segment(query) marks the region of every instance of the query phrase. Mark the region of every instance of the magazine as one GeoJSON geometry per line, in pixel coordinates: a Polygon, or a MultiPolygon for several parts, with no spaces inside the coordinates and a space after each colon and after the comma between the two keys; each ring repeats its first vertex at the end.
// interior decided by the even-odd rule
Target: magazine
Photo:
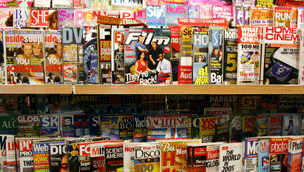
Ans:
{"type": "Polygon", "coordinates": [[[97,38],[97,27],[95,26],[84,26],[83,37],[83,59],[84,83],[87,84],[97,84],[99,83],[98,72],[98,57],[97,38]]]}
{"type": "Polygon", "coordinates": [[[50,84],[62,84],[63,79],[62,72],[63,68],[62,67],[62,32],[60,31],[45,31],[45,56],[46,60],[45,67],[46,68],[45,73],[45,83],[50,84]]]}
{"type": "Polygon", "coordinates": [[[110,172],[124,171],[123,170],[124,166],[123,165],[123,144],[113,144],[111,145],[106,145],[104,146],[105,154],[105,171],[110,172]]]}
{"type": "Polygon", "coordinates": [[[40,136],[41,134],[40,122],[40,118],[39,115],[21,115],[23,116],[18,116],[17,118],[18,132],[18,136],[28,137],[35,136],[40,136]]]}
{"type": "MultiPolygon", "coordinates": [[[[58,14],[57,16],[58,11],[53,9],[38,9],[32,8],[30,12],[31,14],[31,27],[44,28],[48,28],[54,30],[58,30],[58,22],[57,24],[58,18],[58,14]]],[[[44,3],[46,3],[45,1],[44,3]]]]}
{"type": "Polygon", "coordinates": [[[133,139],[134,137],[134,142],[146,142],[147,140],[147,117],[144,115],[135,115],[134,118],[134,134],[133,139]]]}
{"type": "Polygon", "coordinates": [[[283,116],[282,133],[283,136],[292,135],[297,135],[299,134],[299,130],[300,124],[299,125],[300,118],[299,114],[284,114],[283,116]]]}
{"type": "Polygon", "coordinates": [[[7,84],[44,84],[44,67],[43,63],[45,59],[44,58],[44,40],[42,31],[5,31],[6,45],[6,52],[7,74],[8,78],[7,84]]]}
{"type": "Polygon", "coordinates": [[[60,119],[58,115],[40,115],[41,132],[42,135],[47,136],[51,136],[55,137],[56,136],[60,136],[60,134],[59,127],[60,127],[59,123],[59,119],[60,119]]]}
{"type": "Polygon", "coordinates": [[[99,63],[100,69],[100,83],[103,84],[109,84],[112,82],[111,69],[111,49],[112,51],[111,44],[111,26],[107,25],[98,25],[98,47],[99,59],[100,65],[99,63]]]}
{"type": "Polygon", "coordinates": [[[268,7],[255,7],[251,6],[250,9],[250,27],[272,27],[273,25],[273,9],[268,7]]]}
{"type": "Polygon", "coordinates": [[[297,29],[301,29],[304,25],[304,7],[299,7],[298,10],[298,16],[297,25],[297,29]]]}
{"type": "Polygon", "coordinates": [[[209,83],[212,84],[222,84],[223,78],[223,67],[224,49],[223,50],[224,42],[223,44],[224,35],[223,37],[224,31],[224,27],[222,27],[210,26],[209,29],[210,34],[209,57],[209,83]]]}
{"type": "Polygon", "coordinates": [[[188,125],[189,116],[187,115],[172,115],[170,116],[147,116],[147,140],[148,142],[152,142],[159,139],[170,138],[188,138],[188,129],[189,123],[188,125]]]}
{"type": "Polygon", "coordinates": [[[241,172],[242,170],[243,149],[242,143],[229,143],[225,144],[221,144],[220,146],[219,161],[219,171],[226,171],[241,172]]]}
{"type": "Polygon", "coordinates": [[[67,148],[67,146],[66,144],[58,143],[53,143],[49,144],[49,154],[50,168],[50,172],[56,172],[66,170],[68,166],[67,148]]]}
{"type": "Polygon", "coordinates": [[[50,167],[49,160],[49,143],[51,142],[45,141],[34,141],[33,146],[33,152],[34,170],[36,172],[43,171],[47,171],[49,172],[50,167]]]}
{"type": "Polygon", "coordinates": [[[159,84],[171,84],[171,73],[172,71],[170,59],[171,57],[171,33],[170,29],[126,29],[124,34],[125,40],[124,44],[125,48],[124,52],[125,54],[124,58],[125,68],[125,84],[138,84],[142,85],[159,84]]]}
{"type": "Polygon", "coordinates": [[[30,27],[30,10],[27,9],[17,8],[15,10],[14,8],[13,15],[13,27],[18,28],[25,28],[30,27]]]}
{"type": "Polygon", "coordinates": [[[256,120],[257,136],[267,136],[268,124],[268,119],[269,115],[267,114],[258,114],[256,120]]]}
{"type": "Polygon", "coordinates": [[[270,116],[269,114],[268,121],[268,130],[267,135],[270,136],[278,136],[282,135],[282,127],[283,119],[281,114],[271,114],[270,116]]]}
{"type": "Polygon", "coordinates": [[[82,28],[69,28],[65,27],[67,28],[63,28],[62,34],[63,52],[63,80],[64,84],[68,84],[83,83],[83,44],[83,35],[84,29],[82,28]]]}
{"type": "Polygon", "coordinates": [[[185,5],[179,4],[165,4],[164,9],[164,26],[173,25],[177,25],[178,23],[178,18],[187,18],[187,7],[185,5]]]}
{"type": "Polygon", "coordinates": [[[303,150],[303,137],[291,137],[289,138],[288,149],[288,170],[291,171],[301,171],[302,156],[303,150]]]}
{"type": "Polygon", "coordinates": [[[5,31],[0,31],[0,84],[5,84],[6,82],[6,78],[7,78],[6,74],[5,70],[6,71],[6,60],[5,56],[6,58],[5,51],[5,44],[4,37],[5,39],[4,32],[5,31]]]}
{"type": "Polygon", "coordinates": [[[8,136],[6,142],[6,166],[4,170],[5,171],[17,171],[17,162],[16,158],[17,156],[16,152],[15,136],[8,136]]]}
{"type": "Polygon", "coordinates": [[[224,45],[224,50],[223,76],[223,84],[236,84],[237,82],[237,59],[238,37],[238,29],[236,28],[228,28],[225,30],[224,45]]]}
{"type": "Polygon", "coordinates": [[[209,84],[208,66],[209,58],[209,42],[209,28],[207,27],[196,27],[198,28],[193,28],[193,74],[192,79],[193,77],[193,83],[196,85],[200,85],[209,84]]]}
{"type": "Polygon", "coordinates": [[[300,39],[296,28],[267,27],[264,27],[263,30],[262,54],[261,69],[261,79],[262,83],[266,85],[273,84],[298,84],[299,58],[299,43],[300,39]],[[282,38],[281,35],[285,35],[282,38]]]}
{"type": "Polygon", "coordinates": [[[270,160],[269,158],[270,164],[270,171],[287,171],[288,165],[288,138],[286,137],[271,137],[270,140],[270,144],[269,154],[270,160]]]}
{"type": "Polygon", "coordinates": [[[260,39],[259,32],[260,34],[260,28],[254,27],[239,27],[238,34],[238,48],[237,69],[237,84],[252,85],[252,84],[257,85],[259,84],[260,76],[260,39]]]}
{"type": "Polygon", "coordinates": [[[9,135],[0,135],[0,152],[1,150],[0,154],[1,152],[0,157],[0,170],[3,171],[4,171],[4,167],[6,163],[6,144],[8,137],[12,137],[9,135]]]}
{"type": "Polygon", "coordinates": [[[112,74],[113,84],[124,84],[124,78],[125,74],[124,69],[124,29],[112,29],[112,41],[113,39],[112,43],[111,47],[112,47],[111,52],[112,60],[111,58],[112,74]]]}
{"type": "Polygon", "coordinates": [[[153,6],[147,5],[146,18],[146,20],[148,24],[148,26],[163,26],[164,22],[165,18],[164,20],[164,13],[165,7],[163,6],[153,6]]]}
{"type": "Polygon", "coordinates": [[[60,118],[60,130],[63,138],[64,137],[73,137],[74,135],[74,116],[72,115],[61,115],[60,118]]]}
{"type": "Polygon", "coordinates": [[[265,172],[270,170],[270,163],[269,154],[270,144],[269,146],[270,139],[268,138],[262,138],[260,137],[258,142],[258,146],[257,150],[258,154],[258,162],[257,171],[260,172],[265,172]]]}
{"type": "Polygon", "coordinates": [[[11,17],[13,17],[13,12],[12,8],[1,8],[0,15],[1,16],[0,23],[0,27],[13,27],[13,23],[10,23],[8,19],[11,17]]]}
{"type": "Polygon", "coordinates": [[[59,25],[58,29],[61,30],[64,28],[62,27],[74,27],[74,9],[59,9],[58,12],[58,25],[59,25]]]}
{"type": "Polygon", "coordinates": [[[249,172],[256,172],[257,170],[257,166],[258,154],[257,149],[258,151],[258,144],[259,138],[246,138],[244,141],[244,171],[249,172]]]}
{"type": "Polygon", "coordinates": [[[291,15],[292,7],[274,7],[273,11],[274,15],[273,13],[274,19],[274,25],[272,26],[277,27],[291,27],[291,17],[292,17],[291,15]]]}
{"type": "Polygon", "coordinates": [[[158,143],[142,143],[144,144],[134,146],[134,170],[137,171],[143,171],[147,170],[155,172],[160,171],[160,159],[161,155],[160,144],[158,143]]]}

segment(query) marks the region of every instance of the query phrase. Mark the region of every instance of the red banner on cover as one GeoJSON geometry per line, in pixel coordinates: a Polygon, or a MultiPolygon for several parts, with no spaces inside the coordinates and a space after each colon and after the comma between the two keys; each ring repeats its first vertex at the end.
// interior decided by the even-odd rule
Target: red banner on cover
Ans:
{"type": "Polygon", "coordinates": [[[304,5],[304,1],[300,0],[275,0],[274,4],[276,5],[283,6],[288,6],[303,7],[304,5]]]}
{"type": "Polygon", "coordinates": [[[98,24],[115,25],[147,25],[147,23],[137,19],[127,18],[124,19],[111,17],[105,16],[98,16],[98,20],[97,22],[98,24]]]}
{"type": "Polygon", "coordinates": [[[227,26],[228,28],[227,20],[225,19],[193,19],[183,18],[179,18],[178,21],[179,25],[192,26],[222,26],[226,28],[227,26]]]}

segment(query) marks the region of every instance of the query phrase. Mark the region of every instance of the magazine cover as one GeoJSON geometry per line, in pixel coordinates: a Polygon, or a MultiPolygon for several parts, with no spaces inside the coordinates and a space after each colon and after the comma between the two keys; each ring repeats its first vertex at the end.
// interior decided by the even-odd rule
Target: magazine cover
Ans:
{"type": "Polygon", "coordinates": [[[147,116],[147,140],[148,142],[152,142],[158,139],[173,138],[188,138],[188,128],[189,116],[187,115],[172,115],[170,116],[147,116]]]}
{"type": "Polygon", "coordinates": [[[288,137],[271,137],[269,147],[270,147],[269,151],[270,171],[287,171],[288,163],[288,137]]]}
{"type": "Polygon", "coordinates": [[[245,12],[244,8],[241,4],[241,6],[234,6],[233,9],[233,15],[234,19],[233,24],[234,27],[238,27],[245,26],[245,14],[244,16],[245,12]]]}
{"type": "Polygon", "coordinates": [[[232,23],[233,17],[233,10],[232,6],[228,5],[227,6],[225,5],[213,5],[212,8],[212,18],[215,19],[226,19],[229,25],[230,25],[230,22],[232,25],[231,21],[232,23]]]}
{"type": "Polygon", "coordinates": [[[250,6],[250,27],[272,27],[273,25],[273,8],[265,7],[256,7],[250,6]]]}
{"type": "Polygon", "coordinates": [[[269,138],[259,138],[258,145],[258,150],[257,148],[258,156],[258,162],[257,171],[260,172],[267,172],[271,169],[268,168],[270,167],[269,152],[270,147],[269,142],[270,141],[269,138]]]}
{"type": "Polygon", "coordinates": [[[0,15],[1,16],[0,23],[0,27],[13,27],[13,21],[10,20],[10,18],[13,18],[13,9],[11,8],[1,8],[0,15]]]}
{"type": "Polygon", "coordinates": [[[249,172],[256,172],[257,170],[257,162],[258,154],[257,150],[258,148],[258,144],[259,138],[246,138],[244,141],[244,171],[249,172]]]}
{"type": "Polygon", "coordinates": [[[108,172],[112,172],[123,171],[123,152],[123,144],[114,144],[110,145],[111,144],[104,146],[105,152],[105,171],[108,172]]]}
{"type": "Polygon", "coordinates": [[[134,118],[134,134],[133,139],[134,137],[134,142],[146,142],[147,140],[147,116],[143,115],[135,115],[134,118]]]}
{"type": "Polygon", "coordinates": [[[187,18],[200,18],[200,6],[188,6],[188,10],[187,11],[188,13],[187,18]]]}
{"type": "Polygon", "coordinates": [[[242,126],[243,120],[242,116],[241,116],[237,114],[235,116],[234,114],[232,118],[231,116],[230,129],[230,137],[229,135],[230,141],[231,143],[240,142],[242,141],[242,126]]]}
{"type": "Polygon", "coordinates": [[[4,171],[4,167],[6,162],[6,144],[8,137],[12,137],[8,135],[0,135],[0,152],[1,150],[0,159],[0,170],[3,171],[4,171]]]}
{"type": "Polygon", "coordinates": [[[60,116],[60,130],[63,138],[64,137],[74,137],[74,116],[72,115],[64,115],[60,116]]]}
{"type": "Polygon", "coordinates": [[[192,66],[193,48],[192,49],[193,41],[193,28],[190,26],[180,26],[180,61],[180,65],[188,66],[192,66]]]}
{"type": "Polygon", "coordinates": [[[40,136],[41,134],[40,123],[40,119],[39,115],[22,115],[17,117],[18,133],[18,135],[23,137],[40,136]]]}
{"type": "Polygon", "coordinates": [[[237,75],[237,84],[252,85],[257,85],[259,84],[260,76],[260,63],[261,59],[260,54],[260,28],[254,27],[239,27],[238,30],[238,42],[237,75]]]}
{"type": "Polygon", "coordinates": [[[303,150],[303,138],[301,137],[291,137],[289,138],[288,149],[288,171],[301,171],[302,156],[303,150]]]}
{"type": "Polygon", "coordinates": [[[160,171],[162,172],[171,171],[175,171],[179,170],[186,171],[187,169],[187,144],[190,143],[201,143],[201,140],[197,139],[195,140],[171,140],[173,141],[167,140],[159,141],[160,145],[161,152],[160,161],[160,171]]]}
{"type": "MultiPolygon", "coordinates": [[[[304,85],[304,60],[303,58],[300,58],[299,63],[299,83],[297,84],[301,85],[304,85]]],[[[300,55],[299,53],[300,57],[302,57],[304,54],[304,28],[303,28],[299,30],[300,44],[300,50],[299,48],[300,53],[300,55]]],[[[303,10],[304,12],[304,9],[303,10]]]]}
{"type": "Polygon", "coordinates": [[[200,117],[197,115],[191,115],[193,116],[189,117],[189,120],[191,127],[189,127],[189,139],[200,139],[201,137],[200,125],[201,123],[201,117],[200,117]]]}
{"type": "Polygon", "coordinates": [[[134,165],[135,148],[137,146],[141,147],[140,146],[141,144],[145,144],[143,143],[139,143],[125,142],[123,145],[123,153],[124,159],[123,157],[124,161],[123,163],[124,168],[124,172],[131,172],[135,170],[134,167],[135,163],[134,165]]]}
{"type": "Polygon", "coordinates": [[[119,140],[120,138],[120,132],[119,125],[122,119],[122,117],[120,116],[101,116],[100,119],[100,124],[101,136],[106,137],[110,137],[110,140],[119,140]]]}
{"type": "Polygon", "coordinates": [[[267,135],[270,136],[278,136],[282,135],[282,127],[283,119],[281,114],[271,114],[270,116],[269,114],[268,121],[268,130],[267,135]]]}
{"type": "MultiPolygon", "coordinates": [[[[1,114],[0,117],[1,121],[0,122],[0,134],[9,134],[16,135],[18,131],[17,120],[17,115],[9,114],[1,114]]],[[[0,101],[2,101],[1,99],[0,101]]]]}
{"type": "Polygon", "coordinates": [[[90,145],[91,149],[90,155],[91,157],[92,166],[92,171],[105,171],[105,155],[104,144],[102,143],[94,143],[94,142],[90,145]]]}
{"type": "Polygon", "coordinates": [[[30,27],[30,10],[21,8],[17,8],[13,10],[13,27],[18,28],[23,28],[23,27],[25,28],[30,27]]]}
{"type": "Polygon", "coordinates": [[[224,141],[229,142],[229,133],[230,133],[229,129],[229,125],[230,117],[232,114],[232,109],[230,108],[219,108],[213,107],[215,108],[209,107],[211,108],[205,108],[204,111],[204,115],[206,116],[210,116],[215,117],[215,141],[224,141]]]}
{"type": "Polygon", "coordinates": [[[178,70],[180,62],[180,26],[178,25],[169,25],[168,28],[171,29],[171,45],[172,49],[171,56],[172,76],[172,84],[178,84],[178,78],[179,73],[181,76],[181,73],[177,72],[180,70],[178,70]]]}
{"type": "Polygon", "coordinates": [[[49,160],[49,142],[45,141],[34,141],[33,146],[33,154],[34,168],[34,172],[38,172],[43,171],[49,172],[50,167],[49,160]]]}
{"type": "Polygon", "coordinates": [[[202,85],[209,84],[208,68],[209,56],[209,47],[208,49],[209,43],[209,28],[207,27],[196,27],[198,28],[193,28],[193,74],[192,79],[193,77],[193,83],[196,85],[202,85]]]}
{"type": "Polygon", "coordinates": [[[80,28],[84,26],[85,18],[84,14],[84,10],[80,9],[78,9],[76,10],[75,8],[74,13],[74,27],[80,27],[80,28]]]}
{"type": "Polygon", "coordinates": [[[273,1],[274,5],[283,6],[288,4],[289,6],[302,7],[303,7],[304,3],[303,1],[291,0],[275,0],[273,1]]]}
{"type": "Polygon", "coordinates": [[[100,117],[99,115],[95,115],[91,114],[93,115],[89,115],[89,122],[90,132],[90,136],[100,136],[100,117]]]}
{"type": "Polygon", "coordinates": [[[79,159],[79,140],[69,140],[71,141],[67,141],[67,153],[68,163],[68,167],[69,171],[79,171],[80,166],[79,159]]]}
{"type": "Polygon", "coordinates": [[[273,2],[275,1],[271,0],[258,0],[256,4],[257,7],[273,7],[274,3],[273,2]]]}
{"type": "Polygon", "coordinates": [[[52,8],[72,8],[73,7],[72,4],[72,0],[52,0],[52,8]]]}
{"type": "Polygon", "coordinates": [[[199,18],[204,19],[212,19],[212,11],[213,13],[212,5],[208,4],[202,5],[203,4],[198,5],[200,6],[200,14],[199,18]]]}
{"type": "Polygon", "coordinates": [[[124,34],[125,40],[124,44],[125,52],[124,60],[125,66],[125,80],[126,84],[138,84],[142,85],[159,84],[171,84],[171,79],[172,71],[170,59],[171,57],[171,33],[170,29],[126,29],[124,34]]]}
{"type": "Polygon", "coordinates": [[[86,135],[90,135],[89,120],[88,115],[74,115],[74,137],[81,137],[86,135]]]}
{"type": "Polygon", "coordinates": [[[153,6],[147,5],[146,16],[146,21],[148,24],[148,26],[163,26],[164,24],[164,13],[165,7],[163,6],[153,6]]]}
{"type": "Polygon", "coordinates": [[[185,5],[177,4],[165,4],[164,9],[164,26],[173,25],[177,25],[178,23],[178,18],[187,18],[187,7],[185,5]]]}
{"type": "Polygon", "coordinates": [[[243,148],[242,143],[229,143],[225,144],[221,144],[220,146],[219,161],[219,171],[226,171],[241,172],[242,170],[243,148]]]}
{"type": "Polygon", "coordinates": [[[291,27],[291,17],[292,17],[291,15],[292,7],[274,7],[273,11],[274,21],[273,20],[274,24],[274,27],[291,27]]]}
{"type": "Polygon", "coordinates": [[[133,116],[122,116],[122,118],[120,122],[119,123],[119,130],[120,140],[133,140],[134,132],[134,125],[133,127],[134,121],[133,116]]]}
{"type": "Polygon", "coordinates": [[[62,72],[62,32],[60,31],[45,31],[45,56],[46,60],[45,67],[45,83],[50,84],[62,84],[63,79],[62,72]]]}
{"type": "Polygon", "coordinates": [[[53,9],[36,9],[32,8],[30,12],[31,14],[31,27],[42,28],[48,28],[54,30],[58,30],[58,11],[53,9]]]}
{"type": "Polygon", "coordinates": [[[135,171],[146,171],[156,172],[160,171],[160,158],[161,154],[160,145],[159,143],[145,143],[143,144],[134,146],[134,167],[135,171]]]}
{"type": "Polygon", "coordinates": [[[227,28],[225,31],[224,44],[224,48],[223,75],[223,84],[236,84],[237,82],[237,64],[238,36],[238,29],[236,28],[227,28]]]}
{"type": "Polygon", "coordinates": [[[256,118],[256,126],[257,136],[267,136],[268,124],[268,116],[270,115],[266,114],[258,114],[256,118]]]}
{"type": "Polygon", "coordinates": [[[67,146],[66,144],[58,143],[49,144],[49,154],[50,168],[50,172],[61,172],[65,170],[67,170],[68,164],[67,150],[67,146]]]}
{"type": "Polygon", "coordinates": [[[17,158],[19,158],[20,170],[20,172],[34,171],[33,160],[33,140],[30,138],[16,138],[16,147],[19,152],[19,155],[17,155],[17,158]]]}
{"type": "Polygon", "coordinates": [[[81,142],[79,144],[79,172],[87,172],[91,171],[92,167],[92,163],[90,154],[91,152],[91,144],[93,144],[93,142],[89,142],[87,141],[89,140],[85,140],[88,142],[81,142]]]}
{"type": "Polygon", "coordinates": [[[266,85],[273,84],[298,84],[299,58],[299,43],[300,39],[296,28],[292,28],[268,27],[263,27],[263,34],[262,51],[261,76],[262,83],[266,85]],[[282,34],[285,37],[281,37],[282,34]]]}
{"type": "Polygon", "coordinates": [[[304,25],[304,7],[299,7],[298,10],[298,16],[297,25],[297,29],[299,29],[303,27],[304,25]]]}
{"type": "Polygon", "coordinates": [[[292,135],[297,135],[299,134],[299,130],[300,124],[299,125],[300,118],[299,114],[284,114],[283,117],[282,134],[283,136],[292,135]]]}
{"type": "Polygon", "coordinates": [[[291,23],[290,21],[291,25],[290,27],[293,28],[298,28],[298,8],[294,7],[292,7],[291,14],[291,23]]]}
{"type": "Polygon", "coordinates": [[[95,26],[84,26],[83,39],[84,40],[83,45],[83,57],[84,83],[87,84],[97,84],[99,83],[98,72],[98,57],[97,38],[97,27],[95,26]]]}
{"type": "Polygon", "coordinates": [[[210,26],[209,29],[210,34],[209,57],[209,83],[212,84],[222,84],[223,76],[223,61],[224,55],[223,48],[224,42],[223,44],[224,39],[223,37],[224,31],[224,27],[210,26]]]}
{"type": "Polygon", "coordinates": [[[113,41],[112,42],[112,49],[111,53],[112,59],[111,58],[112,74],[113,84],[124,84],[124,75],[125,77],[124,70],[124,29],[112,29],[112,40],[115,40],[113,41]]]}
{"type": "Polygon", "coordinates": [[[200,138],[201,138],[203,143],[206,143],[214,141],[214,140],[216,129],[215,120],[217,119],[214,117],[201,117],[200,120],[200,138]]]}
{"type": "Polygon", "coordinates": [[[34,7],[39,8],[51,8],[51,0],[45,0],[47,1],[41,0],[35,0],[34,3],[34,7]]]}
{"type": "Polygon", "coordinates": [[[6,75],[5,70],[6,72],[6,61],[5,48],[4,35],[4,31],[0,31],[0,84],[5,84],[6,82],[6,77],[7,79],[6,75]]]}
{"type": "Polygon", "coordinates": [[[6,142],[6,166],[4,170],[5,171],[17,171],[17,163],[16,159],[17,153],[16,155],[17,150],[16,152],[15,136],[8,136],[6,142]]]}
{"type": "MultiPolygon", "coordinates": [[[[98,50],[99,55],[99,59],[100,65],[99,63],[100,71],[100,83],[103,84],[108,84],[112,83],[111,64],[111,50],[112,52],[111,43],[111,26],[107,25],[98,25],[98,46],[99,52],[98,50]]],[[[123,75],[122,78],[124,78],[123,75]]]]}
{"type": "Polygon", "coordinates": [[[60,128],[59,121],[59,117],[56,113],[55,115],[40,115],[41,132],[42,135],[47,136],[51,136],[55,137],[56,136],[60,136],[59,126],[60,128]]]}
{"type": "Polygon", "coordinates": [[[64,84],[70,84],[83,83],[83,52],[83,39],[84,29],[82,28],[63,28],[62,34],[63,52],[63,78],[64,84]]]}
{"type": "Polygon", "coordinates": [[[58,29],[61,30],[64,28],[62,27],[74,27],[74,9],[59,9],[58,12],[58,29]]]}
{"type": "Polygon", "coordinates": [[[44,84],[44,64],[43,66],[44,58],[44,53],[43,49],[44,45],[43,32],[41,31],[5,31],[6,47],[6,52],[7,74],[8,78],[7,84],[44,84]]]}
{"type": "Polygon", "coordinates": [[[242,139],[245,138],[249,137],[253,137],[256,136],[256,116],[254,115],[249,114],[245,113],[243,113],[244,117],[243,115],[242,126],[242,139]]]}

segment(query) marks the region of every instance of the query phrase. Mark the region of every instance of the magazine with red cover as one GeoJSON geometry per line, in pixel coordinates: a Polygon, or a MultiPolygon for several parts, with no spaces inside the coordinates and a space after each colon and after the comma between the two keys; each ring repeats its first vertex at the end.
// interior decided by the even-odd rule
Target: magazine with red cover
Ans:
{"type": "Polygon", "coordinates": [[[44,64],[43,66],[44,58],[44,44],[43,31],[19,31],[13,30],[15,31],[5,31],[6,46],[6,50],[7,58],[6,56],[7,68],[7,75],[9,79],[6,84],[44,84],[44,64]]]}
{"type": "Polygon", "coordinates": [[[46,65],[45,79],[45,83],[50,84],[62,84],[63,79],[62,72],[62,32],[60,31],[45,31],[45,53],[46,61],[45,65],[46,65]]]}

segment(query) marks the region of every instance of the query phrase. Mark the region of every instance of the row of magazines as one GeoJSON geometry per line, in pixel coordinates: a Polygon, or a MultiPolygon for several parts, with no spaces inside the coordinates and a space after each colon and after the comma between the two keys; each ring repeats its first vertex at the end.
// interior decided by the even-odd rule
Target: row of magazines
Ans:
{"type": "Polygon", "coordinates": [[[85,172],[90,171],[103,172],[157,172],[178,171],[199,172],[203,171],[210,172],[233,172],[250,171],[254,172],[259,171],[302,171],[304,163],[303,160],[303,136],[289,136],[253,137],[244,139],[242,142],[234,143],[217,142],[211,143],[203,143],[198,139],[171,139],[159,140],[155,142],[144,142],[138,143],[120,140],[114,141],[106,137],[96,137],[68,138],[64,139],[60,138],[54,139],[39,137],[24,138],[11,135],[0,135],[0,143],[1,147],[0,162],[1,171],[17,171],[24,172],[33,171],[68,172],[85,172]]]}
{"type": "Polygon", "coordinates": [[[251,115],[247,114],[241,115],[233,115],[228,107],[220,109],[213,109],[208,110],[208,114],[202,115],[193,114],[177,115],[170,114],[156,115],[145,115],[141,114],[133,115],[92,115],[80,114],[60,115],[56,114],[50,115],[20,115],[16,116],[10,115],[1,115],[0,127],[0,134],[10,134],[25,137],[38,137],[42,136],[51,137],[81,137],[86,135],[93,136],[99,136],[108,137],[112,140],[134,140],[134,142],[153,142],[159,139],[181,138],[194,139],[200,139],[204,142],[215,142],[219,141],[228,142],[239,142],[248,137],[263,136],[277,136],[300,135],[304,135],[304,117],[302,113],[279,113],[251,115]]]}
{"type": "Polygon", "coordinates": [[[117,26],[103,25],[84,27],[66,27],[61,31],[17,30],[0,31],[0,46],[1,61],[0,80],[2,84],[138,84],[143,85],[160,84],[193,84],[197,85],[216,84],[264,85],[275,84],[304,84],[303,67],[304,60],[303,41],[304,31],[299,32],[296,28],[278,27],[250,27],[228,28],[221,26],[205,26],[213,23],[204,22],[204,26],[172,25],[167,29],[143,28],[125,28],[117,26]]]}

